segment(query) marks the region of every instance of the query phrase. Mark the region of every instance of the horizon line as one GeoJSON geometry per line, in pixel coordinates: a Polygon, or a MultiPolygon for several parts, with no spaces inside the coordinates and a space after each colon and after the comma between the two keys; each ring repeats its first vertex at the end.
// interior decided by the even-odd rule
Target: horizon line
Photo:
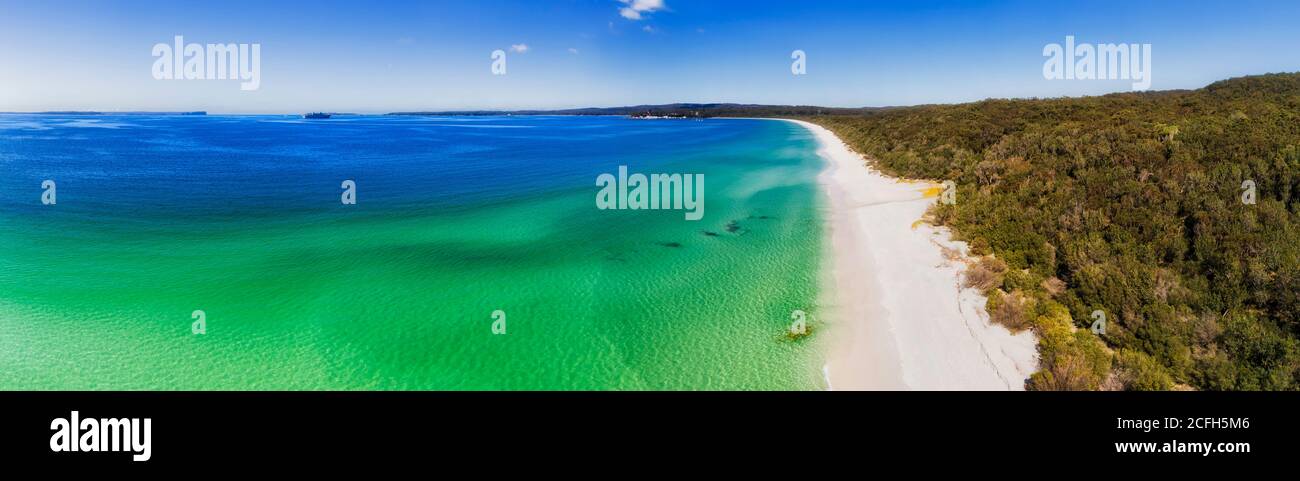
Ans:
{"type": "MultiPolygon", "coordinates": [[[[754,107],[792,107],[849,110],[862,110],[969,104],[995,100],[1046,100],[1092,98],[1126,94],[1154,94],[1172,92],[1183,92],[1199,90],[1215,83],[1237,79],[1273,75],[1300,74],[1299,70],[1241,75],[1216,80],[1195,88],[1182,88],[1158,90],[1118,90],[1093,95],[1040,97],[987,97],[982,99],[956,102],[936,102],[871,106],[835,106],[808,104],[774,104],[735,102],[706,102],[698,101],[649,104],[628,104],[608,106],[588,106],[545,108],[482,108],[426,109],[360,112],[353,109],[334,111],[316,109],[308,111],[347,115],[381,115],[423,113],[451,115],[476,112],[529,115],[544,115],[548,112],[559,112],[581,110],[620,109],[640,107],[661,107],[679,105],[724,105],[754,107]],[[532,112],[532,114],[520,114],[523,112],[532,112]]],[[[116,108],[111,110],[71,108],[24,111],[0,110],[0,114],[71,114],[75,113],[98,114],[120,114],[145,113],[174,114],[200,112],[211,115],[300,115],[304,112],[291,112],[217,111],[201,109],[177,109],[173,110],[116,108]]]]}

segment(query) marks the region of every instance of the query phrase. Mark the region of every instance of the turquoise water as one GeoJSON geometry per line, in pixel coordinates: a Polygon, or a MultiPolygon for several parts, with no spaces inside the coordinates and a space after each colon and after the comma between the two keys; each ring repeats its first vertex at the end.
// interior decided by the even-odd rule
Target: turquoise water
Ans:
{"type": "Polygon", "coordinates": [[[805,310],[816,320],[823,241],[816,176],[821,167],[811,135],[792,123],[758,120],[639,120],[611,117],[345,117],[312,122],[286,116],[100,116],[0,115],[0,363],[0,389],[821,389],[818,336],[789,341],[783,335],[793,309],[805,310]],[[692,223],[675,210],[597,210],[595,178],[622,165],[633,172],[705,174],[704,218],[692,223]],[[340,203],[343,180],[356,181],[356,205],[340,203]],[[56,181],[56,204],[42,205],[43,180],[56,181]],[[195,310],[205,312],[206,334],[192,334],[195,310]],[[493,312],[504,311],[506,334],[493,334],[493,312]]]}

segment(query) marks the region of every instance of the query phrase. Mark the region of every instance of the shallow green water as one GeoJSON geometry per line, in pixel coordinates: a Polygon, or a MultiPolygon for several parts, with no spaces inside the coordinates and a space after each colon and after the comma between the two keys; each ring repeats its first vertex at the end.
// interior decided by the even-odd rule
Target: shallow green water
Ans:
{"type": "Polygon", "coordinates": [[[100,117],[0,116],[0,372],[0,389],[814,389],[822,387],[816,337],[793,342],[781,338],[794,308],[816,314],[822,234],[815,177],[821,166],[810,134],[789,123],[757,120],[659,121],[612,118],[350,118],[312,123],[281,117],[100,117]],[[636,172],[705,173],[705,218],[689,223],[680,211],[596,210],[594,179],[623,165],[636,172]],[[340,179],[357,180],[358,205],[340,204],[340,179]],[[57,205],[40,205],[43,179],[57,180],[57,205]],[[192,311],[206,312],[207,334],[191,334],[192,311]],[[505,311],[507,334],[492,334],[494,310],[505,311]]]}

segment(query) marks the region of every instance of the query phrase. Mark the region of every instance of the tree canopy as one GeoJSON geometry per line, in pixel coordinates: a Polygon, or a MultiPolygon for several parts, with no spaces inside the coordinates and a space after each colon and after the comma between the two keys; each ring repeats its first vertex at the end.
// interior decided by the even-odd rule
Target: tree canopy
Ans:
{"type": "Polygon", "coordinates": [[[990,311],[1016,317],[1039,334],[1041,367],[1027,387],[1041,389],[1129,389],[1300,390],[1300,153],[1300,74],[1272,74],[1224,80],[1198,90],[1116,94],[1083,98],[1003,100],[871,110],[806,118],[828,128],[890,175],[953,181],[959,186],[956,205],[937,205],[930,216],[970,243],[976,255],[992,254],[1006,266],[991,282],[981,281],[990,298],[990,311]],[[1105,334],[1090,332],[1098,310],[1106,317],[1105,334]]]}

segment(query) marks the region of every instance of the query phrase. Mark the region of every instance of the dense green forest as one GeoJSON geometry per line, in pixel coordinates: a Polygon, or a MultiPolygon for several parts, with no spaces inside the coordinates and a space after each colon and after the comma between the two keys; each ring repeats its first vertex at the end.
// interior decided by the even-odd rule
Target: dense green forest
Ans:
{"type": "Polygon", "coordinates": [[[810,117],[871,158],[883,172],[904,177],[955,181],[959,187],[956,205],[937,205],[930,215],[935,223],[949,226],[980,255],[992,255],[969,269],[967,283],[988,292],[991,317],[1014,329],[1031,328],[1040,336],[1040,370],[1027,383],[1029,389],[1131,389],[1300,390],[1300,169],[1300,74],[1276,74],[1225,80],[1198,90],[1116,94],[1089,98],[990,100],[967,104],[919,106],[810,117]],[[1095,310],[1106,315],[1105,334],[1092,333],[1095,310]]]}

